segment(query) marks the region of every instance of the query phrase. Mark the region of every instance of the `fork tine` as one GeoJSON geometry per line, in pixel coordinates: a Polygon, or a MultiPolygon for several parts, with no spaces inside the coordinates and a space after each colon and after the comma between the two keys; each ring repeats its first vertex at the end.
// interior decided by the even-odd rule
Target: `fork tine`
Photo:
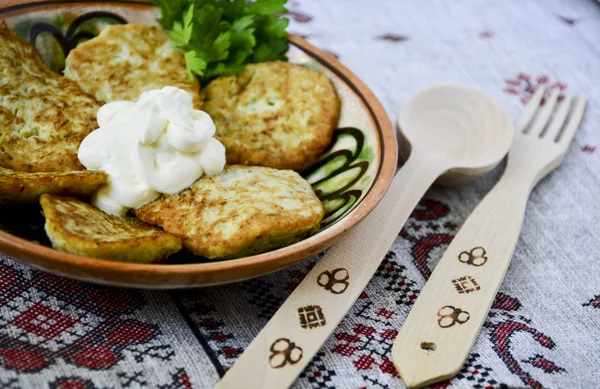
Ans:
{"type": "Polygon", "coordinates": [[[558,141],[558,137],[560,134],[560,130],[562,129],[565,122],[571,106],[573,95],[566,95],[559,105],[558,109],[549,127],[546,132],[547,137],[554,140],[558,141]]]}
{"type": "Polygon", "coordinates": [[[533,135],[539,135],[541,138],[544,134],[544,129],[548,122],[556,104],[560,91],[559,87],[552,90],[551,96],[546,101],[544,106],[540,110],[536,119],[532,125],[529,132],[533,135]]]}
{"type": "Polygon", "coordinates": [[[587,102],[587,98],[581,96],[578,100],[573,109],[569,120],[561,136],[559,137],[558,142],[565,144],[565,147],[569,145],[575,134],[583,117],[585,110],[587,102]]]}
{"type": "Polygon", "coordinates": [[[515,132],[523,132],[533,117],[544,95],[545,89],[545,85],[540,85],[537,89],[524,109],[521,117],[515,126],[515,132]]]}

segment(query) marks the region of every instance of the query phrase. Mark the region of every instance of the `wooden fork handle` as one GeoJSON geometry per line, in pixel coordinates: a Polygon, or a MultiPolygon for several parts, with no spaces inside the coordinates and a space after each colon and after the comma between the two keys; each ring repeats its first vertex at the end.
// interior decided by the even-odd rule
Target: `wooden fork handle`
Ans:
{"type": "Polygon", "coordinates": [[[287,388],[293,383],[334,330],[358,297],[374,273],[412,211],[427,189],[444,169],[433,168],[412,156],[395,177],[387,193],[372,213],[350,231],[337,245],[333,246],[308,274],[218,384],[215,388],[276,389],[287,388]]]}
{"type": "Polygon", "coordinates": [[[403,380],[411,388],[426,386],[455,376],[463,366],[483,324],[508,267],[521,231],[527,201],[532,187],[536,180],[534,175],[514,168],[506,171],[501,179],[476,208],[461,228],[440,260],[412,308],[395,341],[392,351],[393,361],[403,380]]]}

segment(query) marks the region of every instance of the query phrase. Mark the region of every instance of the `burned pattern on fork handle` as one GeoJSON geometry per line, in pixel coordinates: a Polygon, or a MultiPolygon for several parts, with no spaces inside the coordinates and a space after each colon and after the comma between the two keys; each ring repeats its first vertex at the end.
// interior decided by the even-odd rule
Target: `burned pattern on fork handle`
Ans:
{"type": "Polygon", "coordinates": [[[289,339],[283,338],[278,338],[270,347],[271,354],[269,357],[269,363],[271,367],[276,369],[284,367],[288,365],[293,365],[297,363],[302,359],[303,353],[302,349],[289,339]]]}
{"type": "Polygon", "coordinates": [[[468,251],[464,251],[459,254],[458,259],[459,261],[468,265],[476,266],[477,267],[485,265],[488,259],[486,251],[483,247],[476,247],[468,251]]]}
{"type": "Polygon", "coordinates": [[[452,284],[453,283],[458,293],[462,294],[466,294],[471,293],[477,291],[481,289],[478,283],[473,277],[469,276],[463,276],[452,280],[452,284]]]}
{"type": "Polygon", "coordinates": [[[445,306],[440,308],[437,315],[438,317],[438,323],[441,328],[448,328],[453,326],[458,323],[459,324],[463,324],[467,322],[470,318],[470,314],[467,312],[453,306],[445,306]]]}
{"type": "Polygon", "coordinates": [[[326,290],[334,294],[342,294],[346,291],[349,286],[349,272],[344,268],[338,268],[332,271],[327,270],[319,274],[317,281],[318,285],[322,287],[326,290]]]}

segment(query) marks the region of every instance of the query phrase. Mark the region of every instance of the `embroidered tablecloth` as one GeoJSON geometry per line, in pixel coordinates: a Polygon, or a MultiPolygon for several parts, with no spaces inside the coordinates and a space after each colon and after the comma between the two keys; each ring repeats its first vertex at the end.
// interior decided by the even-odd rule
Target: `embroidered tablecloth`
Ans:
{"type": "MultiPolygon", "coordinates": [[[[600,388],[600,228],[597,223],[600,212],[600,5],[593,0],[439,0],[417,1],[385,0],[290,0],[290,30],[335,55],[373,89],[394,121],[400,105],[414,92],[432,83],[459,82],[479,87],[504,102],[515,119],[538,84],[555,85],[565,92],[589,96],[589,106],[581,127],[562,166],[537,186],[530,199],[523,229],[510,269],[469,359],[457,377],[434,388],[600,388]]],[[[0,388],[51,388],[55,389],[144,388],[171,389],[211,388],[235,360],[317,260],[318,256],[272,275],[232,285],[177,292],[152,292],[98,287],[34,271],[0,255],[0,388]]],[[[499,177],[502,166],[476,182],[452,188],[432,188],[422,200],[357,303],[299,379],[294,388],[405,388],[389,358],[394,338],[428,276],[462,222],[499,177]]]]}

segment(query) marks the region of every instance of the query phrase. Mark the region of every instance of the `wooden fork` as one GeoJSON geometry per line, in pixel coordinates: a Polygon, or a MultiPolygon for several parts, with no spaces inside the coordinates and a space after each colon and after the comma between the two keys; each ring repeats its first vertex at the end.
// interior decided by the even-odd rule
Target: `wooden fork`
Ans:
{"type": "Polygon", "coordinates": [[[535,92],[515,127],[515,138],[510,150],[506,169],[501,179],[482,201],[466,221],[444,254],[422,291],[401,329],[392,349],[393,361],[405,383],[413,389],[454,377],[461,369],[483,324],[508,267],[521,230],[527,201],[531,192],[538,182],[561,164],[582,118],[586,105],[586,98],[580,98],[575,102],[571,95],[558,102],[560,90],[556,88],[552,90],[549,98],[541,105],[546,89],[542,86],[535,92]]]}

